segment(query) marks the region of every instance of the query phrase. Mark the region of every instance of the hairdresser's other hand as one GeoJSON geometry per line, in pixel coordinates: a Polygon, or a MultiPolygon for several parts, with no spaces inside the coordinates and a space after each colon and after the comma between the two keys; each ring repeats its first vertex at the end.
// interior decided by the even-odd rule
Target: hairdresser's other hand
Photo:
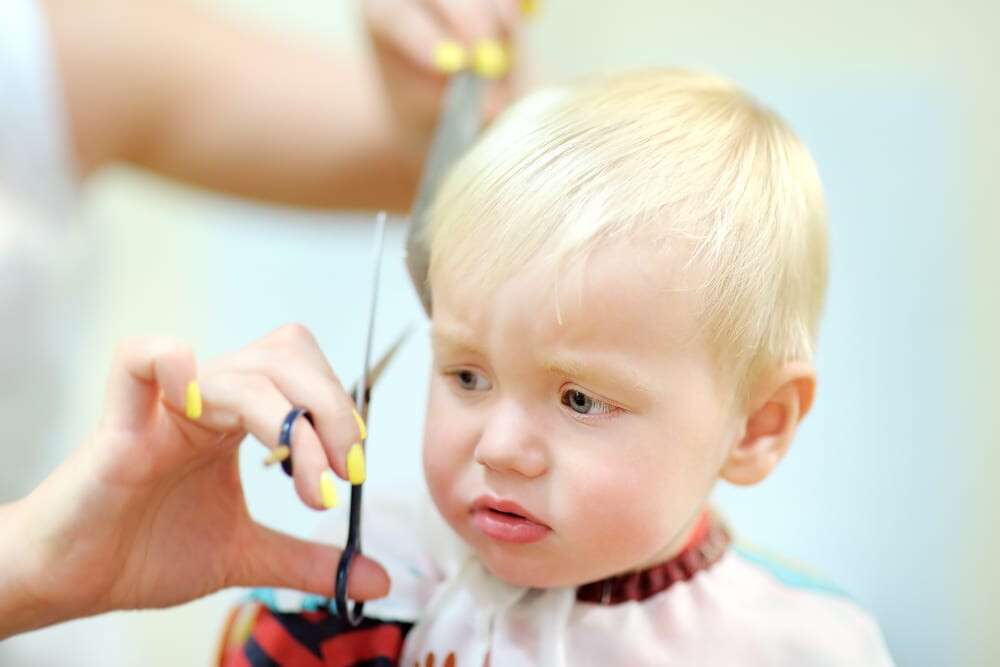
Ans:
{"type": "MultiPolygon", "coordinates": [[[[484,103],[485,118],[490,120],[523,90],[525,78],[524,57],[518,43],[527,11],[537,2],[522,0],[363,0],[363,11],[390,105],[400,128],[409,128],[416,147],[421,148],[430,138],[437,120],[441,101],[449,73],[447,65],[456,63],[454,58],[441,57],[442,45],[458,44],[470,55],[479,46],[491,42],[500,47],[508,66],[500,68],[484,103]]],[[[443,55],[448,56],[449,52],[446,46],[443,55]]]]}
{"type": "MultiPolygon", "coordinates": [[[[340,552],[335,548],[299,540],[259,525],[248,514],[238,470],[237,448],[249,433],[274,448],[282,422],[292,405],[307,406],[315,421],[315,429],[304,419],[296,420],[292,438],[295,489],[307,506],[322,509],[321,474],[330,467],[343,478],[347,473],[345,458],[362,425],[354,417],[352,403],[307,329],[291,324],[197,372],[193,353],[188,346],[170,339],[142,338],[123,344],[118,351],[109,381],[104,413],[93,435],[27,498],[5,509],[4,517],[24,540],[15,575],[5,562],[6,575],[16,580],[23,618],[0,625],[0,636],[71,618],[117,609],[163,607],[191,600],[225,587],[254,585],[288,587],[333,596],[333,577],[340,552]],[[200,414],[191,384],[195,379],[200,389],[200,414]]],[[[355,559],[350,578],[350,595],[360,600],[380,597],[388,591],[388,577],[381,567],[364,557],[355,559]]]]}

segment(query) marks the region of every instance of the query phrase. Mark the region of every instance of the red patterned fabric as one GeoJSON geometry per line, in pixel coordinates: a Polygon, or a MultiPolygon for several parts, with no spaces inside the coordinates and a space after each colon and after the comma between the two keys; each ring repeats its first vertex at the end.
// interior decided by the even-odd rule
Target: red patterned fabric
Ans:
{"type": "Polygon", "coordinates": [[[373,667],[390,667],[398,664],[404,637],[412,625],[407,623],[385,622],[366,618],[357,629],[340,621],[335,615],[324,612],[282,613],[273,612],[257,602],[236,608],[230,615],[224,633],[217,664],[221,667],[373,667]]]}

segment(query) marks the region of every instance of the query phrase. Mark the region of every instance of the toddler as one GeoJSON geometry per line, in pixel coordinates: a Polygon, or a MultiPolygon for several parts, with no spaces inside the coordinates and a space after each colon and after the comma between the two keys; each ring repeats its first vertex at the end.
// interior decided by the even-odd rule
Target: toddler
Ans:
{"type": "MultiPolygon", "coordinates": [[[[437,513],[377,499],[366,510],[365,553],[385,564],[394,584],[388,600],[366,606],[367,621],[352,630],[308,595],[266,590],[234,613],[222,645],[221,665],[388,665],[465,667],[540,665],[886,665],[892,662],[873,617],[833,589],[732,546],[728,526],[707,504],[717,479],[748,486],[766,478],[784,456],[812,403],[816,381],[813,358],[827,270],[825,213],[819,179],[810,155],[781,119],[723,79],[684,71],[652,70],[598,78],[532,95],[510,110],[453,169],[435,200],[429,230],[433,360],[423,451],[425,477],[437,513]]],[[[331,526],[325,534],[342,540],[344,528],[331,526]]]]}

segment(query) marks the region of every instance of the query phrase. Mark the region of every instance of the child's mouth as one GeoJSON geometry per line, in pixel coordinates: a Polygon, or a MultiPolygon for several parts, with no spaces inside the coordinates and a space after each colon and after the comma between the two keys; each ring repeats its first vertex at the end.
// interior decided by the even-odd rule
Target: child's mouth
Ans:
{"type": "Polygon", "coordinates": [[[487,536],[497,541],[518,544],[525,544],[538,541],[547,536],[551,529],[546,525],[533,517],[525,510],[514,502],[482,496],[473,503],[471,515],[473,525],[487,536]]]}

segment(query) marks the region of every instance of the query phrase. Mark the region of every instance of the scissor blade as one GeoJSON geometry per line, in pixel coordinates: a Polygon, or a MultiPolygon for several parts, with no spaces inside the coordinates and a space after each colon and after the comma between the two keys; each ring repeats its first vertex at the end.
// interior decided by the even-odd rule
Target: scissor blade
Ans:
{"type": "MultiPolygon", "coordinates": [[[[371,357],[380,272],[384,243],[384,234],[387,214],[383,211],[378,214],[376,221],[375,237],[373,241],[369,307],[364,359],[359,387],[368,387],[368,379],[371,357]]],[[[355,390],[354,394],[357,412],[365,419],[367,418],[368,398],[368,392],[355,390]]]]}
{"type": "MultiPolygon", "coordinates": [[[[378,381],[385,369],[394,357],[402,345],[409,337],[415,329],[414,325],[410,323],[397,337],[386,351],[381,356],[375,364],[368,372],[366,378],[366,401],[370,401],[370,397],[371,391],[378,381]]],[[[351,387],[351,395],[356,396],[361,381],[360,380],[351,387]]]]}
{"type": "Polygon", "coordinates": [[[482,99],[486,81],[472,72],[465,71],[454,75],[448,85],[441,114],[424,167],[416,198],[412,209],[406,242],[406,262],[412,280],[427,314],[431,313],[431,303],[427,275],[429,267],[429,250],[423,240],[430,206],[447,171],[474,141],[480,128],[482,99]]]}

